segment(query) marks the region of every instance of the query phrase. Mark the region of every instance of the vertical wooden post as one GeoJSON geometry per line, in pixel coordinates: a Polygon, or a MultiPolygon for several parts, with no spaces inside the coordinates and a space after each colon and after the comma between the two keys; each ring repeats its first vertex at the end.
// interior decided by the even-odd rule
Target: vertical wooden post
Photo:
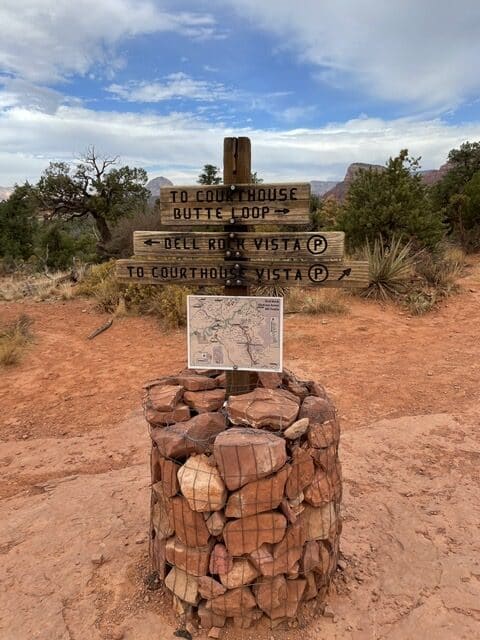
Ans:
{"type": "MultiPolygon", "coordinates": [[[[248,137],[230,138],[224,138],[223,175],[224,185],[250,184],[251,180],[251,143],[248,137]]],[[[239,394],[247,392],[255,387],[257,382],[256,374],[246,371],[227,371],[227,396],[239,394]]],[[[233,284],[229,286],[225,286],[224,291],[225,295],[238,296],[245,296],[249,294],[249,289],[247,285],[239,285],[233,284]]],[[[223,228],[228,233],[234,233],[248,231],[248,226],[232,224],[223,228]]],[[[233,255],[225,259],[241,262],[242,259],[233,255]]]]}

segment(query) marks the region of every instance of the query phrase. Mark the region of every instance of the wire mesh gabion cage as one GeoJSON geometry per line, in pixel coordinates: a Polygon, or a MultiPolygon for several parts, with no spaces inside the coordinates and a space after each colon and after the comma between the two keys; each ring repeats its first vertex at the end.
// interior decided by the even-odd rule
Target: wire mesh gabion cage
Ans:
{"type": "Polygon", "coordinates": [[[292,372],[258,374],[258,388],[226,398],[226,374],[219,371],[185,371],[177,375],[152,381],[145,385],[144,407],[152,441],[151,462],[152,492],[151,498],[150,555],[152,566],[163,586],[172,593],[174,610],[186,619],[195,620],[205,630],[224,627],[228,619],[245,629],[266,616],[272,626],[295,619],[303,602],[325,598],[332,575],[337,565],[341,527],[340,506],[342,491],[341,468],[338,456],[340,429],[336,411],[324,388],[316,382],[299,380],[292,372]]]}

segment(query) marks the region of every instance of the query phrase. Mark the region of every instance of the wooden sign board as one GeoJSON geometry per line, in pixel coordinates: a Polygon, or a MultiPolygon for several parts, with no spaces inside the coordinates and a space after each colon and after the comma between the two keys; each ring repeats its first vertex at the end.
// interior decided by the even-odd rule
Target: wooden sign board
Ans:
{"type": "Polygon", "coordinates": [[[344,232],[281,232],[277,233],[201,232],[170,232],[134,231],[134,255],[160,259],[179,258],[209,258],[220,259],[224,258],[269,259],[277,258],[281,260],[295,259],[310,262],[318,260],[337,261],[343,259],[344,245],[344,232]]]}
{"type": "Polygon", "coordinates": [[[290,183],[288,184],[258,184],[175,186],[161,187],[160,192],[160,208],[162,224],[195,226],[196,225],[224,225],[234,224],[249,225],[272,224],[305,224],[309,223],[310,183],[290,183]]]}
{"type": "Polygon", "coordinates": [[[116,275],[119,281],[130,283],[157,284],[190,284],[210,286],[251,285],[281,284],[289,287],[294,286],[304,287],[317,286],[325,287],[352,288],[369,286],[369,267],[367,261],[360,261],[329,263],[316,262],[311,264],[307,263],[277,262],[209,262],[208,260],[173,263],[165,260],[161,261],[134,258],[118,260],[116,264],[116,275]]]}

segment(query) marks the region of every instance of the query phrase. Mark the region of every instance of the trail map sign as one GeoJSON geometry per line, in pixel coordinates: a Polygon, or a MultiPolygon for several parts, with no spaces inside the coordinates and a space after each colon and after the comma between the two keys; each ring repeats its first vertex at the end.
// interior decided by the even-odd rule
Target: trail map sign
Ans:
{"type": "Polygon", "coordinates": [[[247,298],[250,285],[283,285],[287,287],[327,287],[354,288],[368,286],[368,261],[344,261],[344,234],[339,232],[307,231],[290,231],[288,226],[309,225],[310,187],[309,183],[267,184],[251,184],[251,144],[248,138],[224,138],[224,185],[168,186],[160,189],[160,208],[163,231],[138,231],[134,233],[134,257],[117,261],[116,273],[120,281],[130,283],[157,284],[188,284],[224,287],[225,297],[200,297],[201,302],[191,302],[189,338],[189,366],[205,368],[211,363],[220,369],[239,368],[227,374],[227,395],[247,391],[257,384],[250,371],[281,370],[281,302],[261,303],[262,298],[247,298]],[[261,232],[262,226],[288,225],[285,230],[261,232]],[[280,353],[275,351],[272,335],[278,330],[280,353]],[[235,296],[236,302],[219,302],[231,300],[225,296],[235,296]],[[217,233],[210,228],[216,226],[222,226],[217,233]],[[270,346],[261,346],[265,337],[270,346]]]}
{"type": "Polygon", "coordinates": [[[282,372],[283,320],[283,299],[267,297],[207,296],[188,296],[188,316],[187,325],[188,347],[188,367],[198,369],[213,369],[282,372]]]}

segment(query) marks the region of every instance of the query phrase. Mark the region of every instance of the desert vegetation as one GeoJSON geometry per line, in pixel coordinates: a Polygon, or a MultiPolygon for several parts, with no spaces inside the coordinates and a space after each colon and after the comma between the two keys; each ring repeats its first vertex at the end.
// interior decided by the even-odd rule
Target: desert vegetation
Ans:
{"type": "MultiPolygon", "coordinates": [[[[92,146],[77,165],[50,163],[36,184],[17,185],[8,199],[0,203],[0,300],[14,300],[29,296],[41,300],[87,295],[94,298],[99,309],[112,313],[156,314],[166,327],[178,327],[185,323],[185,298],[194,288],[173,286],[162,288],[119,285],[114,278],[113,259],[132,255],[132,234],[134,230],[158,230],[162,228],[156,199],[146,190],[147,174],[143,169],[120,166],[117,158],[101,157],[92,146]]],[[[455,291],[468,254],[480,250],[480,142],[467,142],[458,149],[452,149],[448,156],[447,169],[436,184],[428,186],[421,179],[419,159],[411,157],[406,149],[388,160],[383,170],[373,167],[359,170],[349,185],[344,201],[312,195],[310,210],[310,230],[340,230],[345,231],[350,255],[368,259],[370,264],[370,285],[359,295],[382,302],[392,301],[404,306],[413,314],[426,313],[455,291]]],[[[348,296],[326,292],[290,291],[284,288],[258,287],[255,293],[285,296],[289,312],[310,314],[345,313],[348,308],[348,296]]],[[[199,184],[218,184],[221,180],[219,169],[207,163],[199,175],[199,184]]],[[[252,182],[261,182],[257,173],[252,173],[252,182]]]]}

